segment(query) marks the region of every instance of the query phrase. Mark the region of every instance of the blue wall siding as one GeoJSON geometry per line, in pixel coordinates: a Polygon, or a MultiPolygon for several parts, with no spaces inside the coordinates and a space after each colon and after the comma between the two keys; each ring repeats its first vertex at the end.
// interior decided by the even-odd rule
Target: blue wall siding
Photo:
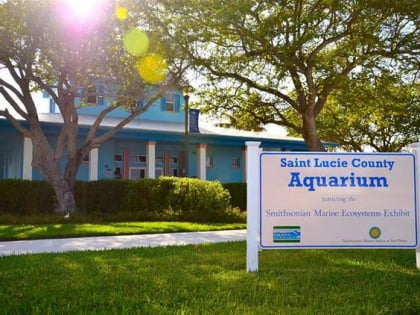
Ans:
{"type": "MultiPolygon", "coordinates": [[[[185,117],[184,112],[182,108],[184,104],[184,99],[180,92],[175,91],[175,92],[168,93],[167,97],[172,99],[173,94],[174,107],[174,111],[166,111],[165,103],[166,101],[166,96],[158,100],[145,112],[138,117],[141,119],[156,120],[160,121],[183,122],[185,117]]],[[[113,100],[108,99],[104,98],[98,98],[98,102],[100,101],[101,105],[88,105],[80,107],[78,110],[79,114],[95,115],[99,114],[105,107],[112,105],[113,100]]],[[[117,108],[108,115],[110,117],[125,117],[130,113],[125,110],[120,108],[117,108]]],[[[75,101],[76,104],[80,104],[82,98],[76,98],[75,101]]],[[[138,102],[145,102],[143,99],[138,102]]]]}
{"type": "Polygon", "coordinates": [[[114,140],[110,140],[100,146],[98,153],[99,157],[98,158],[98,179],[107,179],[114,178],[114,148],[115,142],[114,140]]]}
{"type": "Polygon", "coordinates": [[[76,180],[84,181],[88,181],[89,177],[89,165],[90,164],[82,162],[80,166],[76,177],[76,180]]]}
{"type": "Polygon", "coordinates": [[[37,169],[33,168],[32,175],[32,179],[35,180],[44,180],[44,179],[40,173],[39,173],[37,169]]]}
{"type": "Polygon", "coordinates": [[[22,164],[23,160],[23,137],[20,133],[16,132],[2,132],[2,136],[0,140],[0,151],[1,157],[0,174],[0,178],[22,178],[23,170],[22,164]]]}
{"type": "Polygon", "coordinates": [[[225,183],[236,182],[240,182],[244,181],[243,176],[243,172],[244,162],[242,158],[242,148],[234,148],[222,146],[208,146],[207,149],[206,156],[212,159],[213,167],[207,167],[206,170],[207,180],[218,180],[225,183]],[[236,169],[232,168],[232,158],[240,158],[240,167],[236,169]]]}
{"type": "MultiPolygon", "coordinates": [[[[87,161],[86,162],[82,162],[79,168],[78,172],[76,176],[76,180],[87,181],[89,177],[89,165],[87,161]]],[[[44,180],[43,176],[41,174],[37,169],[33,168],[32,172],[32,176],[33,180],[44,180]]],[[[63,171],[65,169],[66,161],[67,159],[65,154],[64,154],[60,161],[60,167],[63,171]]],[[[53,149],[55,149],[54,145],[56,141],[55,137],[48,136],[47,138],[49,142],[53,149]]],[[[78,145],[81,146],[82,144],[83,139],[81,138],[80,137],[78,145]]]]}
{"type": "Polygon", "coordinates": [[[9,171],[9,178],[22,178],[23,172],[23,135],[19,133],[11,135],[10,134],[10,138],[8,138],[10,142],[10,146],[11,156],[9,171]]]}

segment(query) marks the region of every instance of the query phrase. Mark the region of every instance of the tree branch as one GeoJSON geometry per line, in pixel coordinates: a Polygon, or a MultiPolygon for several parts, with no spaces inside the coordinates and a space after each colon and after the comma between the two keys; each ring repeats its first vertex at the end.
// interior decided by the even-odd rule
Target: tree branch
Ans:
{"type": "MultiPolygon", "coordinates": [[[[9,105],[23,118],[27,120],[29,119],[29,117],[26,112],[25,113],[22,109],[16,102],[12,97],[5,89],[3,86],[0,86],[0,93],[6,100],[9,105]]],[[[1,85],[2,81],[0,78],[0,83],[1,85]]]]}
{"type": "Polygon", "coordinates": [[[0,116],[4,117],[19,131],[24,135],[28,137],[30,137],[30,131],[26,128],[16,119],[11,115],[7,109],[3,109],[5,110],[0,110],[0,116]]]}

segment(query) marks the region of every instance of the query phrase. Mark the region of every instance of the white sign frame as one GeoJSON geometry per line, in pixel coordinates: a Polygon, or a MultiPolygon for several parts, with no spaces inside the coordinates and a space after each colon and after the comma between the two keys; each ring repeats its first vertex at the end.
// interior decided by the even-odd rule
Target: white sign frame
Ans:
{"type": "MultiPolygon", "coordinates": [[[[420,165],[420,143],[411,144],[412,152],[415,152],[413,163],[414,169],[409,176],[412,177],[414,186],[413,191],[409,193],[415,196],[411,199],[414,204],[413,212],[409,214],[414,216],[414,230],[415,237],[410,240],[411,243],[397,244],[390,242],[384,246],[383,244],[378,244],[348,245],[327,244],[304,246],[293,246],[297,244],[289,246],[266,246],[262,240],[263,219],[261,219],[261,214],[263,201],[261,195],[261,155],[266,154],[295,154],[297,153],[275,152],[270,152],[262,153],[259,147],[261,143],[253,141],[246,142],[247,150],[246,162],[247,178],[247,267],[247,271],[252,272],[258,271],[258,253],[260,249],[315,248],[411,248],[416,248],[416,256],[417,268],[420,268],[420,254],[419,235],[418,231],[420,223],[418,210],[419,206],[420,181],[419,179],[420,173],[415,164],[420,165]]],[[[300,188],[313,189],[311,180],[306,181],[306,186],[294,176],[294,180],[291,185],[300,188]]],[[[390,172],[395,167],[389,163],[384,163],[384,169],[387,168],[390,172]]],[[[378,230],[373,230],[372,234],[374,238],[378,236],[378,230]]],[[[409,156],[413,157],[413,155],[403,153],[402,155],[409,156]]],[[[349,165],[341,164],[342,169],[349,165]]],[[[338,161],[335,166],[341,166],[338,161]]],[[[335,157],[340,156],[335,152],[335,157]]],[[[294,231],[282,231],[286,233],[294,231]]],[[[280,238],[285,235],[280,234],[280,238]]],[[[293,228],[293,225],[288,226],[293,228]]],[[[334,188],[334,181],[332,185],[334,188]]],[[[280,225],[281,228],[285,226],[280,225]]]]}
{"type": "Polygon", "coordinates": [[[418,244],[418,219],[416,199],[415,155],[408,153],[339,153],[287,152],[265,152],[260,154],[260,246],[264,249],[299,248],[309,249],[316,248],[416,248],[418,244]]]}

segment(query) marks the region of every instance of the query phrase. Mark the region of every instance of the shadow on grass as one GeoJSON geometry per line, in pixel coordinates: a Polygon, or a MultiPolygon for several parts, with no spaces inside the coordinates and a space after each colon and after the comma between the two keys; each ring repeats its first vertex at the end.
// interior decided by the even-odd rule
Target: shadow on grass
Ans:
{"type": "Polygon", "coordinates": [[[136,314],[416,314],[420,305],[420,273],[415,267],[414,251],[408,250],[288,250],[266,251],[260,253],[260,272],[248,274],[245,270],[246,242],[231,243],[159,248],[150,248],[96,252],[84,252],[4,257],[0,257],[0,280],[4,289],[0,296],[0,303],[4,312],[40,314],[53,310],[57,313],[136,314]]]}

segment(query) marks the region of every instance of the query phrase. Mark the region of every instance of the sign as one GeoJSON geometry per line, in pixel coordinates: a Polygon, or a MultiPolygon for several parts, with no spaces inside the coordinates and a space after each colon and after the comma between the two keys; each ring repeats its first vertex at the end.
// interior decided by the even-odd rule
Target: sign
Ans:
{"type": "Polygon", "coordinates": [[[418,233],[417,193],[415,167],[415,155],[406,153],[304,153],[280,152],[265,152],[260,154],[260,245],[263,249],[280,248],[412,248],[417,247],[418,233]]]}
{"type": "Polygon", "coordinates": [[[189,132],[192,133],[199,133],[199,110],[197,109],[189,109],[189,132]]]}

